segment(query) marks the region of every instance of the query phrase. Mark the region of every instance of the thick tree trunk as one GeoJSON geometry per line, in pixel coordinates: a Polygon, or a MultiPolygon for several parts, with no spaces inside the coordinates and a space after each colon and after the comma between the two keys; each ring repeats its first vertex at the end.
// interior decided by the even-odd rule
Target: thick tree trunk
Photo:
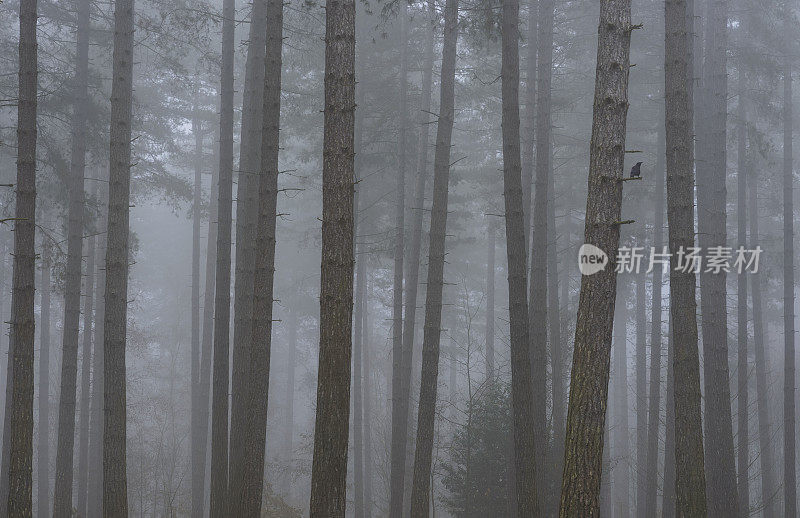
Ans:
{"type": "Polygon", "coordinates": [[[9,359],[12,363],[11,376],[6,380],[11,386],[11,404],[7,405],[6,420],[11,420],[7,430],[10,444],[8,454],[7,513],[12,518],[32,515],[32,451],[34,376],[34,347],[35,221],[38,65],[36,25],[37,19],[37,0],[20,0],[19,75],[17,133],[17,166],[11,327],[9,345],[9,359]]]}
{"type": "MultiPolygon", "coordinates": [[[[534,153],[536,130],[536,83],[538,40],[538,18],[539,0],[528,0],[528,14],[526,39],[527,43],[526,69],[524,108],[521,125],[522,130],[521,141],[521,156],[524,222],[525,226],[526,252],[530,242],[532,194],[534,163],[534,153]]],[[[526,263],[526,272],[530,265],[526,263]]]]}
{"type": "Polygon", "coordinates": [[[612,472],[613,483],[612,488],[613,511],[615,517],[627,518],[630,514],[630,472],[631,464],[630,453],[627,360],[627,309],[628,287],[626,280],[618,282],[616,296],[613,353],[614,358],[613,389],[614,404],[612,408],[613,424],[611,428],[614,432],[612,444],[612,456],[615,462],[612,472]]]}
{"type": "MultiPolygon", "coordinates": [[[[79,516],[86,517],[88,509],[87,492],[89,463],[89,419],[91,400],[91,373],[93,358],[93,344],[92,335],[96,247],[96,232],[91,232],[87,242],[87,261],[85,286],[82,357],[81,401],[79,427],[77,506],[79,516]]],[[[92,187],[91,195],[92,199],[97,199],[97,182],[94,181],[92,187]]]]}
{"type": "MultiPolygon", "coordinates": [[[[704,367],[706,434],[705,446],[707,471],[708,511],[711,516],[738,516],[739,510],[737,494],[728,363],[726,274],[724,270],[713,274],[703,267],[700,274],[702,340],[704,352],[704,367]]],[[[711,247],[726,246],[726,212],[725,208],[727,89],[726,58],[728,0],[710,0],[705,42],[704,85],[702,91],[703,117],[699,118],[698,153],[705,159],[697,161],[698,180],[697,189],[698,230],[700,247],[707,253],[711,247]]],[[[676,329],[681,325],[676,318],[676,329]]]]}
{"type": "Polygon", "coordinates": [[[256,252],[255,245],[259,205],[259,171],[262,158],[261,154],[265,69],[267,0],[253,0],[251,13],[243,98],[239,173],[237,185],[234,298],[234,328],[231,389],[229,489],[228,513],[244,517],[243,496],[248,482],[245,465],[248,460],[248,443],[254,432],[249,428],[250,416],[249,402],[253,399],[249,391],[256,382],[251,367],[253,343],[253,321],[254,283],[256,252]]]}
{"type": "Polygon", "coordinates": [[[688,59],[690,40],[687,30],[687,8],[685,0],[670,0],[665,3],[665,86],[667,193],[670,258],[670,307],[674,348],[674,389],[675,429],[676,507],[678,516],[703,516],[706,512],[705,484],[700,396],[699,357],[696,315],[695,280],[694,269],[678,270],[678,251],[694,247],[694,184],[691,143],[692,127],[692,105],[687,90],[691,65],[688,59]]]}
{"type": "Polygon", "coordinates": [[[635,473],[636,477],[635,510],[635,516],[646,518],[643,513],[645,497],[647,467],[646,463],[647,437],[647,411],[648,407],[647,392],[647,375],[646,352],[647,345],[646,332],[647,321],[646,314],[646,279],[645,272],[643,271],[636,275],[635,284],[636,303],[635,310],[636,331],[635,338],[635,384],[636,388],[634,397],[635,401],[636,431],[636,460],[635,473]]]}
{"type": "MultiPolygon", "coordinates": [[[[648,416],[647,427],[647,448],[645,464],[646,473],[644,502],[637,500],[637,513],[641,516],[648,517],[656,515],[658,484],[658,453],[661,408],[662,360],[662,305],[663,265],[659,261],[653,265],[651,319],[650,368],[648,416]]],[[[664,231],[665,173],[664,169],[665,149],[665,131],[663,113],[660,113],[658,125],[657,159],[655,168],[654,221],[653,248],[661,254],[664,250],[664,231]]]]}
{"type": "MultiPolygon", "coordinates": [[[[784,51],[783,62],[783,124],[784,128],[783,157],[783,213],[784,269],[783,276],[784,298],[784,392],[783,416],[784,478],[784,516],[797,516],[796,492],[795,421],[795,353],[794,298],[795,282],[794,278],[793,171],[792,59],[791,54],[787,47],[784,51]]],[[[787,3],[785,8],[784,19],[785,29],[789,29],[791,22],[787,3]]]]}
{"type": "Polygon", "coordinates": [[[203,474],[200,470],[201,464],[200,458],[203,454],[204,449],[200,442],[199,423],[200,412],[199,408],[201,404],[199,396],[200,368],[200,219],[202,191],[203,145],[202,125],[196,106],[192,119],[192,132],[195,141],[194,172],[194,190],[192,216],[192,258],[190,314],[191,336],[191,409],[190,437],[191,459],[191,492],[192,516],[196,518],[203,518],[199,512],[202,507],[203,491],[203,474]]]}
{"type": "MultiPolygon", "coordinates": [[[[538,516],[540,512],[538,493],[542,491],[544,479],[540,474],[546,471],[540,441],[546,442],[544,417],[545,381],[543,376],[537,380],[541,383],[534,388],[531,376],[529,351],[530,336],[529,332],[526,267],[524,211],[521,171],[519,100],[519,0],[502,0],[502,111],[503,175],[509,292],[509,309],[512,377],[512,393],[516,491],[517,497],[516,508],[519,516],[538,516]],[[537,408],[535,399],[541,400],[537,408]]],[[[536,372],[545,370],[545,354],[541,354],[533,361],[538,361],[536,372]]],[[[546,335],[546,322],[540,322],[545,335],[540,345],[543,351],[546,335]]],[[[537,190],[537,196],[542,192],[546,198],[546,189],[537,190]]],[[[494,241],[490,239],[493,254],[494,241]]]]}
{"type": "Polygon", "coordinates": [[[50,372],[50,326],[51,292],[52,245],[46,236],[42,244],[41,304],[40,331],[39,383],[38,404],[38,418],[37,467],[38,483],[37,494],[38,516],[44,518],[50,517],[50,455],[49,396],[50,372]]]}
{"type": "MultiPolygon", "coordinates": [[[[609,263],[604,270],[590,276],[582,276],[577,321],[566,430],[564,472],[562,484],[560,516],[597,516],[599,511],[600,476],[602,467],[603,437],[607,403],[611,345],[616,291],[616,274],[609,263]]],[[[631,0],[601,0],[596,74],[584,242],[599,247],[612,259],[616,257],[619,244],[621,210],[626,126],[630,41],[632,26],[630,20],[631,0]]]]}
{"type": "Polygon", "coordinates": [[[233,137],[234,56],[235,0],[223,0],[223,10],[220,113],[220,135],[218,201],[218,218],[216,248],[216,267],[214,300],[213,381],[211,439],[210,518],[222,518],[228,515],[228,412],[230,304],[232,201],[233,137]]]}
{"type": "Polygon", "coordinates": [[[78,349],[80,317],[82,239],[84,204],[84,178],[86,158],[86,129],[88,94],[88,64],[90,4],[88,0],[77,2],[77,36],[72,131],[71,164],[68,188],[67,258],[65,272],[64,314],[61,375],[56,462],[56,471],[53,510],[55,516],[68,516],[72,511],[74,443],[75,431],[78,349]]]}
{"type": "Polygon", "coordinates": [[[417,517],[427,517],[429,513],[431,466],[438,371],[444,264],[450,158],[454,112],[454,93],[458,11],[458,0],[446,0],[439,117],[437,129],[434,169],[433,201],[431,217],[428,272],[423,340],[423,359],[417,425],[417,431],[411,503],[411,515],[417,517]]]}
{"type": "Polygon", "coordinates": [[[104,386],[103,479],[103,516],[126,517],[128,513],[126,463],[126,377],[125,355],[126,347],[130,186],[132,85],[134,16],[134,0],[116,0],[115,7],[113,76],[111,102],[110,155],[110,170],[107,237],[104,330],[104,378],[115,381],[104,386]]]}
{"type": "Polygon", "coordinates": [[[345,510],[352,339],[353,280],[353,201],[355,81],[355,0],[326,0],[325,94],[323,163],[322,259],[320,297],[320,337],[317,399],[311,486],[310,515],[315,518],[336,518],[344,516],[345,510]]]}
{"type": "Polygon", "coordinates": [[[494,339],[495,301],[495,277],[496,263],[495,265],[496,235],[497,229],[494,221],[489,223],[487,230],[487,262],[486,285],[486,313],[485,336],[486,378],[490,380],[494,378],[495,363],[494,339]]]}
{"type": "Polygon", "coordinates": [[[411,374],[411,350],[406,351],[403,346],[403,294],[405,215],[405,176],[407,139],[406,122],[407,100],[407,71],[408,63],[407,52],[408,40],[407,17],[407,5],[403,3],[398,14],[401,30],[399,46],[400,51],[398,145],[398,160],[396,178],[394,262],[392,316],[392,426],[390,488],[390,517],[399,518],[403,515],[403,502],[405,478],[406,450],[408,442],[408,423],[411,374]]]}

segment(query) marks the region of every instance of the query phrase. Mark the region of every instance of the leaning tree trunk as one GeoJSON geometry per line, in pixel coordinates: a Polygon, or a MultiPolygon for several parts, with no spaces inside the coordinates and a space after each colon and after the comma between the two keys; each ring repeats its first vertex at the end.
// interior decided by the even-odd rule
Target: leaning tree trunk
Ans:
{"type": "Polygon", "coordinates": [[[38,514],[39,518],[46,518],[50,515],[50,492],[49,488],[50,458],[49,396],[50,372],[50,332],[52,247],[48,237],[44,238],[42,245],[41,303],[40,330],[39,386],[38,403],[38,416],[37,467],[38,483],[37,494],[38,514]]]}
{"type": "Polygon", "coordinates": [[[234,299],[234,328],[231,389],[229,488],[228,514],[244,516],[244,495],[248,482],[246,471],[248,443],[254,432],[249,428],[251,395],[250,390],[256,381],[251,368],[253,341],[253,311],[256,250],[254,245],[257,233],[259,182],[261,154],[266,41],[266,0],[254,0],[251,13],[243,99],[239,173],[237,186],[234,299]]]}
{"type": "Polygon", "coordinates": [[[200,400],[199,395],[200,362],[200,208],[202,193],[203,144],[202,125],[195,105],[191,126],[195,142],[193,199],[192,218],[192,258],[190,314],[191,336],[191,411],[190,434],[191,462],[191,493],[192,515],[196,518],[203,518],[198,511],[202,508],[204,474],[200,472],[200,457],[204,454],[199,435],[200,400]]]}
{"type": "Polygon", "coordinates": [[[37,19],[37,0],[20,0],[19,74],[17,138],[18,151],[17,166],[12,303],[12,313],[9,346],[9,361],[13,361],[11,375],[6,382],[11,384],[11,403],[5,417],[11,423],[7,429],[10,441],[8,469],[7,511],[10,518],[32,515],[32,453],[34,374],[34,342],[35,226],[37,107],[38,70],[36,25],[37,19]]]}
{"type": "MultiPolygon", "coordinates": [[[[590,276],[582,276],[575,339],[566,430],[564,469],[562,484],[560,516],[597,516],[599,511],[604,426],[607,406],[611,342],[616,292],[616,274],[608,264],[605,269],[590,276]]],[[[619,244],[624,159],[628,88],[630,38],[633,27],[630,21],[631,0],[602,0],[600,7],[597,62],[584,242],[598,247],[612,258],[616,257],[619,244]]]]}
{"type": "Polygon", "coordinates": [[[408,441],[408,424],[411,369],[411,350],[406,351],[403,347],[403,320],[402,315],[404,260],[405,212],[405,179],[407,136],[406,120],[407,102],[407,69],[408,65],[407,50],[408,43],[407,14],[407,5],[403,3],[398,14],[401,28],[399,45],[400,55],[399,87],[398,158],[396,177],[395,224],[392,317],[392,390],[390,494],[390,517],[399,518],[403,515],[403,504],[405,476],[406,452],[408,441]]]}
{"type": "Polygon", "coordinates": [[[252,340],[251,358],[249,362],[251,375],[248,409],[249,413],[248,433],[245,454],[242,510],[244,516],[256,516],[260,514],[262,498],[267,417],[273,306],[276,234],[280,107],[283,30],[283,0],[267,0],[266,18],[267,26],[271,28],[267,34],[264,82],[262,136],[261,146],[262,152],[258,188],[258,217],[255,246],[256,250],[253,291],[252,340]]]}
{"type": "Polygon", "coordinates": [[[75,434],[77,370],[81,297],[82,241],[84,202],[84,179],[86,160],[86,127],[88,103],[88,62],[90,10],[89,0],[77,1],[77,34],[75,72],[75,87],[73,105],[71,164],[68,188],[67,258],[65,272],[65,285],[61,375],[56,462],[56,471],[53,512],[57,516],[68,516],[72,511],[74,443],[75,434]]]}
{"type": "Polygon", "coordinates": [[[628,402],[627,349],[627,306],[628,286],[624,279],[618,283],[615,308],[616,315],[613,343],[614,365],[614,375],[612,379],[614,404],[612,408],[613,423],[611,427],[614,432],[612,443],[612,457],[615,461],[612,470],[613,483],[612,488],[612,503],[615,517],[627,518],[630,514],[629,500],[630,476],[629,412],[628,402]]]}
{"type": "MultiPolygon", "coordinates": [[[[511,347],[512,393],[516,491],[517,497],[516,508],[519,516],[538,516],[540,512],[538,491],[543,487],[543,479],[539,474],[545,471],[540,441],[546,442],[543,421],[537,428],[537,418],[544,418],[545,382],[543,375],[539,380],[540,384],[534,390],[530,368],[528,312],[525,239],[525,229],[521,166],[519,99],[519,0],[502,0],[502,110],[503,176],[508,267],[510,336],[511,347]],[[542,415],[536,414],[537,406],[532,399],[540,399],[538,407],[542,415]]],[[[537,358],[543,372],[545,359],[543,354],[537,358]]],[[[540,193],[546,195],[546,190],[537,188],[537,211],[540,193]]],[[[545,333],[546,339],[546,322],[540,322],[545,333]]],[[[495,242],[490,238],[492,248],[495,242]]],[[[545,343],[540,343],[542,351],[545,343]]]]}
{"type": "Polygon", "coordinates": [[[325,95],[323,157],[322,257],[320,295],[320,341],[316,415],[311,487],[310,517],[343,517],[345,512],[352,338],[353,270],[353,201],[355,81],[355,0],[326,0],[325,95]]]}
{"type": "MultiPolygon", "coordinates": [[[[795,437],[795,355],[794,298],[795,282],[794,278],[793,167],[792,59],[790,51],[786,47],[783,58],[784,91],[783,100],[783,124],[784,128],[783,157],[783,215],[784,267],[783,276],[784,298],[784,402],[783,407],[784,487],[784,516],[797,516],[796,492],[795,437]]],[[[787,2],[784,17],[785,30],[789,30],[791,25],[787,2]]]]}
{"type": "Polygon", "coordinates": [[[115,381],[104,385],[103,482],[103,516],[126,517],[128,513],[126,463],[126,374],[125,357],[126,347],[130,188],[132,85],[134,16],[134,0],[115,0],[113,77],[111,101],[110,162],[106,264],[104,343],[104,379],[115,381]]]}
{"type": "Polygon", "coordinates": [[[678,251],[694,247],[694,182],[692,162],[692,104],[686,89],[690,81],[691,64],[688,59],[690,39],[687,31],[686,0],[670,0],[665,3],[665,83],[667,202],[670,257],[670,307],[674,352],[674,382],[675,433],[676,508],[678,516],[704,516],[706,511],[705,478],[704,474],[699,362],[695,289],[696,282],[694,269],[675,270],[679,263],[678,251]]]}
{"type": "MultiPolygon", "coordinates": [[[[83,330],[81,388],[81,400],[79,428],[77,503],[78,516],[87,516],[88,508],[87,491],[89,472],[89,419],[91,400],[91,371],[93,356],[92,325],[93,321],[94,291],[96,248],[96,235],[94,231],[88,238],[87,247],[87,260],[85,289],[83,330]]],[[[97,198],[97,182],[94,181],[91,194],[93,200],[97,198]]]]}
{"type": "Polygon", "coordinates": [[[429,512],[430,483],[439,354],[445,245],[450,156],[454,115],[454,89],[457,34],[458,0],[446,0],[439,117],[434,160],[434,179],[429,248],[429,259],[423,339],[423,360],[419,401],[411,503],[411,515],[415,517],[427,517],[429,512]]]}

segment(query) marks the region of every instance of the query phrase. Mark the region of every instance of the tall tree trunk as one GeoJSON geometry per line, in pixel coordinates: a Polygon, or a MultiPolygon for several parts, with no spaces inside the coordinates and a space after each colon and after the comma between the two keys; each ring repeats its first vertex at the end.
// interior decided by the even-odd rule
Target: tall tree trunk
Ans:
{"type": "MultiPolygon", "coordinates": [[[[765,337],[763,314],[762,289],[761,275],[750,274],[750,282],[753,317],[753,340],[756,377],[756,399],[758,418],[759,455],[761,479],[761,500],[764,507],[764,518],[773,518],[779,514],[776,495],[778,490],[776,483],[775,467],[773,463],[772,436],[772,426],[770,418],[769,401],[769,384],[767,380],[768,369],[764,343],[765,337]]],[[[759,246],[759,219],[758,204],[757,175],[747,174],[749,196],[748,201],[750,248],[754,249],[759,246]]]]}
{"type": "MultiPolygon", "coordinates": [[[[610,266],[592,276],[582,276],[575,339],[566,430],[564,472],[562,484],[560,516],[596,516],[598,512],[603,448],[603,435],[607,404],[611,342],[616,292],[616,274],[610,266]]],[[[584,242],[598,247],[612,258],[616,257],[619,244],[622,191],[621,177],[624,165],[630,42],[632,27],[630,20],[630,0],[601,0],[596,74],[584,242]]]]}
{"type": "Polygon", "coordinates": [[[635,508],[635,516],[646,518],[643,514],[645,495],[647,467],[646,463],[647,437],[647,411],[648,407],[647,392],[647,375],[646,352],[647,345],[646,330],[647,321],[646,314],[646,274],[642,272],[636,275],[635,284],[636,303],[635,310],[636,329],[635,342],[635,379],[636,389],[635,393],[636,437],[636,465],[635,469],[636,479],[635,508]]]}
{"type": "Polygon", "coordinates": [[[244,516],[256,516],[260,514],[262,497],[269,383],[273,307],[278,181],[279,133],[283,30],[283,0],[267,0],[266,21],[270,29],[267,35],[264,82],[262,136],[261,147],[262,151],[258,190],[258,217],[255,246],[255,272],[253,288],[252,342],[251,357],[249,362],[252,379],[249,384],[250,392],[248,432],[244,468],[244,485],[241,497],[244,516]]]}
{"type": "Polygon", "coordinates": [[[234,81],[233,76],[234,62],[235,0],[223,0],[222,48],[220,102],[220,124],[218,206],[218,218],[216,248],[216,269],[214,298],[213,383],[211,439],[210,516],[216,518],[227,516],[228,459],[228,409],[230,309],[232,199],[233,141],[233,111],[234,81]]]}
{"type": "MultiPolygon", "coordinates": [[[[534,390],[530,367],[529,333],[526,266],[524,210],[521,170],[519,95],[519,0],[502,0],[502,110],[503,176],[508,269],[510,337],[511,346],[512,392],[516,492],[517,496],[516,508],[519,516],[536,516],[540,515],[539,494],[544,480],[540,473],[545,472],[540,441],[548,441],[544,435],[544,376],[536,380],[541,383],[534,390]],[[541,400],[537,407],[535,399],[541,400]]],[[[545,359],[542,353],[534,360],[541,362],[538,366],[543,372],[545,359]]],[[[546,332],[545,323],[541,322],[542,330],[546,332]]]]}
{"type": "Polygon", "coordinates": [[[253,0],[251,13],[243,98],[239,174],[237,187],[234,297],[234,327],[231,390],[229,489],[228,513],[239,516],[244,516],[244,492],[248,482],[245,465],[248,461],[248,443],[254,432],[249,428],[251,395],[250,390],[256,381],[251,366],[253,343],[253,321],[254,283],[256,252],[255,245],[259,207],[259,171],[262,159],[261,155],[265,70],[267,0],[253,0]]]}
{"type": "MultiPolygon", "coordinates": [[[[286,369],[287,375],[285,401],[285,421],[284,434],[282,442],[282,447],[287,460],[287,467],[290,471],[294,469],[293,461],[294,457],[293,453],[294,449],[293,445],[294,433],[294,403],[295,381],[298,323],[297,309],[290,308],[288,318],[288,341],[287,364],[286,369]]],[[[292,494],[292,476],[290,472],[284,482],[283,492],[290,498],[292,494]]]]}
{"type": "Polygon", "coordinates": [[[496,240],[496,234],[497,230],[495,221],[491,221],[488,226],[487,233],[487,262],[486,285],[486,313],[485,336],[486,374],[486,378],[490,380],[494,378],[495,361],[494,340],[495,300],[495,274],[496,266],[495,262],[496,240]]]}
{"type": "MultiPolygon", "coordinates": [[[[525,226],[526,252],[530,242],[532,194],[534,163],[534,153],[536,129],[536,82],[538,39],[538,16],[539,0],[528,0],[528,9],[527,32],[526,36],[527,44],[526,69],[525,107],[522,118],[521,157],[524,222],[525,226]]],[[[526,271],[530,265],[526,264],[526,271]]]]}
{"type": "Polygon", "coordinates": [[[678,251],[694,247],[694,180],[692,162],[692,103],[687,92],[692,66],[688,58],[690,39],[687,29],[687,6],[685,0],[670,0],[665,3],[665,83],[667,202],[670,260],[670,308],[674,349],[674,382],[675,433],[676,508],[678,516],[703,516],[706,512],[706,505],[700,391],[699,358],[696,315],[695,274],[693,269],[675,270],[679,264],[678,251]]]}
{"type": "Polygon", "coordinates": [[[314,517],[343,517],[345,512],[351,366],[353,290],[353,202],[355,81],[355,0],[326,0],[325,96],[323,156],[322,258],[320,296],[320,337],[317,399],[311,486],[310,515],[314,517]]]}
{"type": "Polygon", "coordinates": [[[20,0],[20,11],[17,140],[18,150],[17,165],[11,329],[9,344],[9,361],[13,360],[11,374],[7,381],[11,386],[11,403],[5,417],[11,423],[7,429],[9,439],[8,460],[7,511],[10,518],[32,515],[32,451],[34,376],[34,346],[35,220],[38,63],[36,26],[37,16],[37,0],[20,0]]]}
{"type": "Polygon", "coordinates": [[[439,355],[444,264],[450,158],[454,112],[454,93],[458,11],[458,0],[446,0],[439,116],[434,161],[434,179],[429,248],[429,256],[423,341],[423,356],[417,424],[417,431],[411,503],[411,515],[417,517],[427,517],[430,509],[430,482],[439,355]]]}
{"type": "MultiPolygon", "coordinates": [[[[794,269],[793,149],[792,76],[792,56],[786,43],[783,52],[783,84],[784,88],[783,103],[783,124],[784,128],[783,157],[783,212],[784,270],[783,275],[784,301],[784,402],[783,406],[784,454],[784,516],[797,516],[796,491],[795,422],[795,359],[794,292],[795,288],[794,269]]],[[[786,29],[790,29],[791,21],[789,3],[785,2],[784,23],[786,29]]]]}
{"type": "MultiPolygon", "coordinates": [[[[709,514],[713,516],[738,516],[739,510],[737,494],[728,363],[726,272],[711,273],[704,268],[700,272],[701,320],[703,333],[706,434],[705,448],[706,455],[709,514]]],[[[698,180],[697,185],[698,229],[700,246],[704,251],[716,246],[726,246],[726,212],[725,208],[727,89],[726,61],[728,0],[709,0],[705,43],[704,84],[702,91],[702,101],[705,111],[698,132],[698,154],[702,153],[704,160],[697,161],[698,180]]],[[[680,326],[676,318],[676,328],[680,326]]]]}
{"type": "Polygon", "coordinates": [[[115,381],[104,386],[103,479],[103,516],[126,517],[128,513],[126,463],[126,370],[125,361],[127,314],[128,261],[131,149],[131,120],[134,16],[134,0],[115,0],[113,79],[111,100],[110,169],[106,263],[104,342],[104,378],[115,381]]]}
{"type": "Polygon", "coordinates": [[[396,178],[394,262],[392,317],[392,360],[393,364],[392,385],[392,423],[390,489],[390,517],[399,518],[403,515],[403,505],[408,424],[411,366],[411,350],[406,351],[403,346],[403,317],[402,312],[403,294],[405,215],[405,178],[407,137],[406,124],[407,100],[407,71],[408,63],[407,52],[408,40],[407,17],[407,5],[402,3],[398,16],[401,28],[399,45],[400,51],[399,95],[398,160],[396,178]]]}
{"type": "Polygon", "coordinates": [[[64,321],[63,328],[61,377],[56,460],[56,471],[53,510],[55,516],[68,516],[72,510],[74,445],[76,410],[77,368],[80,316],[82,239],[84,204],[84,178],[86,158],[86,130],[88,94],[88,62],[90,5],[88,0],[77,2],[77,33],[72,131],[71,164],[68,188],[67,258],[65,272],[64,321]]]}
{"type": "MultiPolygon", "coordinates": [[[[604,443],[602,456],[601,477],[601,483],[599,499],[599,516],[613,516],[612,511],[612,499],[611,495],[612,481],[612,468],[610,458],[610,432],[609,428],[611,420],[606,416],[603,441],[604,443]]],[[[606,410],[607,413],[611,410],[611,405],[607,405],[606,410]]]]}
{"type": "Polygon", "coordinates": [[[371,361],[370,345],[371,343],[369,321],[369,290],[367,290],[367,275],[365,272],[365,288],[362,324],[363,368],[363,416],[364,421],[363,430],[364,451],[363,455],[364,477],[364,518],[371,518],[373,505],[372,472],[373,474],[372,456],[371,404],[372,402],[371,361]]]}
{"type": "MultiPolygon", "coordinates": [[[[81,391],[81,401],[79,427],[77,505],[78,515],[86,518],[88,509],[87,492],[88,481],[89,429],[89,418],[91,399],[91,372],[93,357],[93,344],[92,335],[96,247],[96,232],[92,231],[87,242],[87,262],[85,287],[82,356],[81,391]]],[[[92,184],[91,196],[93,200],[97,198],[97,181],[92,184]]]]}
{"type": "Polygon", "coordinates": [[[38,422],[37,465],[38,485],[37,492],[38,514],[39,518],[47,518],[50,514],[50,491],[49,487],[50,459],[49,393],[50,375],[50,325],[51,291],[52,245],[47,237],[42,241],[41,305],[40,330],[39,385],[38,404],[38,422]]]}
{"type": "Polygon", "coordinates": [[[615,462],[612,473],[613,481],[612,488],[614,517],[627,518],[630,514],[630,460],[628,400],[627,351],[627,309],[628,287],[625,280],[618,282],[615,307],[616,319],[614,333],[614,373],[613,377],[614,403],[613,410],[614,422],[611,428],[614,430],[612,445],[615,462]]]}
{"type": "Polygon", "coordinates": [[[193,203],[191,293],[190,315],[191,335],[191,411],[190,437],[191,457],[191,490],[192,516],[196,518],[203,518],[199,511],[202,507],[204,474],[200,471],[201,463],[200,458],[203,454],[203,448],[200,442],[199,423],[201,401],[199,397],[200,369],[200,220],[202,191],[203,145],[202,125],[197,108],[195,105],[192,121],[192,133],[195,139],[194,174],[194,190],[193,203]]]}
{"type": "MultiPolygon", "coordinates": [[[[650,370],[648,415],[647,428],[647,448],[645,466],[646,473],[644,502],[637,501],[637,513],[641,516],[648,517],[656,515],[658,484],[658,450],[660,422],[662,371],[662,307],[663,263],[657,262],[653,265],[651,317],[650,370]]],[[[664,227],[665,177],[664,165],[665,153],[665,130],[663,112],[660,112],[657,133],[658,137],[656,166],[654,171],[655,176],[653,248],[660,253],[665,251],[663,226],[664,227]]]]}
{"type": "Polygon", "coordinates": [[[662,516],[675,516],[676,500],[676,470],[675,431],[674,366],[674,344],[671,321],[671,316],[668,328],[667,349],[667,362],[666,366],[667,376],[665,394],[665,448],[663,483],[662,516]]]}
{"type": "MultiPolygon", "coordinates": [[[[747,517],[750,507],[748,467],[749,467],[748,400],[748,377],[749,373],[747,357],[748,324],[747,319],[747,272],[743,269],[737,275],[737,376],[738,380],[737,419],[738,486],[739,508],[747,517]]],[[[739,63],[739,95],[737,139],[737,233],[738,248],[745,249],[747,245],[747,211],[746,206],[747,184],[747,158],[745,94],[745,79],[741,63],[739,63]]]]}

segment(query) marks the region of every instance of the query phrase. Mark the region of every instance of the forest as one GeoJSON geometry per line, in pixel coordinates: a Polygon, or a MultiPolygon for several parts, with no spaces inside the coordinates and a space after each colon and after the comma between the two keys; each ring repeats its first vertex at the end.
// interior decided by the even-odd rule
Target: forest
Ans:
{"type": "Polygon", "coordinates": [[[800,3],[795,0],[0,0],[0,365],[0,517],[285,518],[798,517],[796,295],[794,112],[793,76],[800,67],[800,3]]]}

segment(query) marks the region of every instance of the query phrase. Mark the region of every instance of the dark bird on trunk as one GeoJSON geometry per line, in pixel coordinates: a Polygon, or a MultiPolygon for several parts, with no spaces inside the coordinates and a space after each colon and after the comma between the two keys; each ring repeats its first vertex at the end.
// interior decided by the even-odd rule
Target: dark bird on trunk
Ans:
{"type": "Polygon", "coordinates": [[[641,176],[641,166],[642,162],[637,162],[632,168],[630,172],[630,178],[637,178],[641,176]]]}

